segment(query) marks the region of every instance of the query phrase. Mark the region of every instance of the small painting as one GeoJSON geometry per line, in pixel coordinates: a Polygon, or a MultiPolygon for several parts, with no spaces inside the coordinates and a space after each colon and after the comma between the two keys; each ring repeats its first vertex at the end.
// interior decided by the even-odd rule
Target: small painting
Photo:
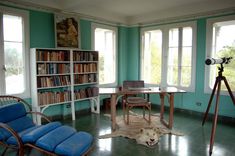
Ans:
{"type": "Polygon", "coordinates": [[[79,48],[79,23],[77,18],[59,14],[55,14],[55,26],[56,34],[55,33],[56,40],[56,47],[64,47],[79,48]]]}

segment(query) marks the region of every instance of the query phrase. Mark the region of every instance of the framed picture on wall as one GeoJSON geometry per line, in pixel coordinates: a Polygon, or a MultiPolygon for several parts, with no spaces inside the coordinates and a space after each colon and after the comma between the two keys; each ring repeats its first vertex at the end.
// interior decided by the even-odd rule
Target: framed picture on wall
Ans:
{"type": "Polygon", "coordinates": [[[76,48],[80,48],[80,42],[79,23],[79,19],[75,17],[63,14],[56,14],[54,15],[55,19],[55,33],[56,47],[65,47],[76,48]]]}

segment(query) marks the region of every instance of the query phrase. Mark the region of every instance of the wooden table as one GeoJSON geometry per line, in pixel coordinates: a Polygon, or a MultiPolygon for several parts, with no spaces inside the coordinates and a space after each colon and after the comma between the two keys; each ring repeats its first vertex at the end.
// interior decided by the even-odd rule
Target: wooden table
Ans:
{"type": "Polygon", "coordinates": [[[172,129],[173,123],[174,103],[174,94],[177,93],[185,93],[185,91],[183,90],[178,89],[174,87],[166,87],[162,88],[156,87],[148,87],[150,88],[145,88],[133,90],[124,89],[116,88],[99,88],[99,94],[102,95],[110,95],[111,97],[111,115],[112,129],[115,130],[116,128],[116,105],[118,101],[118,99],[122,97],[123,95],[142,94],[159,94],[161,102],[160,121],[167,127],[171,129],[172,129]],[[168,123],[164,118],[164,108],[165,104],[164,100],[165,96],[168,98],[169,105],[170,105],[169,116],[168,123]]]}

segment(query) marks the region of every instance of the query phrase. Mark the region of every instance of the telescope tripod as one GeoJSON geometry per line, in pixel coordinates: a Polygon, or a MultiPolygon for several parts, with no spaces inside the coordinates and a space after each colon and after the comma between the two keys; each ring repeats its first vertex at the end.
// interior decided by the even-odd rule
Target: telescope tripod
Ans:
{"type": "Polygon", "coordinates": [[[222,66],[217,68],[219,69],[218,76],[216,78],[215,82],[210,98],[207,108],[206,112],[205,112],[203,120],[202,125],[203,126],[207,117],[212,101],[216,90],[217,88],[216,102],[214,114],[214,118],[211,132],[210,145],[209,151],[209,155],[213,154],[212,153],[214,141],[215,134],[216,130],[218,114],[219,101],[220,95],[221,85],[221,81],[224,81],[226,87],[232,100],[234,105],[235,105],[235,99],[230,88],[225,76],[222,75],[224,67],[223,68],[223,64],[219,64],[222,66]]]}

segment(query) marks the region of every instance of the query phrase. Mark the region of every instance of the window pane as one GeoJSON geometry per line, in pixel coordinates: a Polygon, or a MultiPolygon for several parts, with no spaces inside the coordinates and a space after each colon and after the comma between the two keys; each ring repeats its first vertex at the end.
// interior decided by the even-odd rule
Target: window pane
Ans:
{"type": "Polygon", "coordinates": [[[191,74],[191,67],[182,67],[181,71],[182,69],[181,74],[181,86],[185,87],[189,87],[191,83],[191,76],[188,75],[191,74]]]}
{"type": "Polygon", "coordinates": [[[181,86],[188,87],[191,83],[191,76],[192,60],[192,48],[190,47],[183,47],[182,50],[182,63],[181,68],[182,66],[181,73],[181,86]]]}
{"type": "MultiPolygon", "coordinates": [[[[211,57],[216,58],[228,57],[232,57],[235,58],[235,36],[230,34],[235,34],[235,20],[231,20],[233,21],[218,22],[213,25],[213,41],[211,57]]],[[[223,74],[226,78],[228,82],[231,89],[232,90],[234,91],[235,89],[235,63],[234,59],[228,64],[224,65],[225,67],[223,74]]],[[[210,87],[213,88],[215,81],[215,76],[216,78],[218,71],[216,67],[220,65],[213,65],[215,66],[210,66],[210,87]]],[[[222,90],[228,91],[227,90],[225,86],[223,82],[222,85],[222,90]]]]}
{"type": "Polygon", "coordinates": [[[168,66],[167,83],[170,85],[177,85],[178,83],[178,48],[169,48],[168,62],[168,66]]]}
{"type": "Polygon", "coordinates": [[[22,26],[22,17],[9,15],[3,15],[3,20],[4,36],[4,41],[11,41],[18,42],[22,42],[22,35],[23,31],[22,26]]]}
{"type": "Polygon", "coordinates": [[[183,30],[183,45],[181,46],[192,46],[192,28],[190,27],[184,27],[183,30]]]}
{"type": "Polygon", "coordinates": [[[144,46],[142,57],[143,55],[142,66],[142,79],[147,83],[156,84],[160,84],[161,82],[161,73],[162,55],[162,33],[160,30],[157,30],[153,31],[149,31],[144,33],[144,43],[143,48],[144,46]]]}
{"type": "Polygon", "coordinates": [[[6,95],[7,94],[16,94],[21,93],[25,90],[24,75],[23,59],[22,48],[22,43],[16,43],[8,42],[4,42],[5,61],[6,72],[5,73],[6,95]]]}
{"type": "Polygon", "coordinates": [[[6,91],[5,89],[6,94],[16,94],[23,93],[25,90],[25,85],[24,76],[25,78],[24,72],[24,68],[23,47],[23,42],[22,38],[23,34],[23,26],[22,17],[18,16],[14,16],[5,14],[3,16],[3,24],[4,32],[3,30],[4,42],[4,59],[6,71],[5,72],[5,85],[6,91]]]}
{"type": "Polygon", "coordinates": [[[179,37],[178,34],[179,36],[179,29],[177,28],[173,28],[175,29],[170,29],[169,32],[169,47],[178,47],[179,42],[178,44],[179,37]]]}
{"type": "Polygon", "coordinates": [[[99,51],[99,82],[100,84],[115,83],[116,79],[116,74],[115,47],[115,33],[113,30],[98,28],[96,28],[95,31],[95,49],[99,51]]]}

